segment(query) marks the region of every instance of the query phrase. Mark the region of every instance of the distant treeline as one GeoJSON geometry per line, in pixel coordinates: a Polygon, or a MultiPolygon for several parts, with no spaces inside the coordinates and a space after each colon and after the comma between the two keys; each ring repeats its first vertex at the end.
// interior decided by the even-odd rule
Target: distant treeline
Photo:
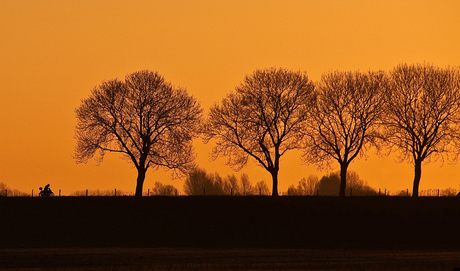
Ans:
{"type": "Polygon", "coordinates": [[[1,182],[0,183],[0,196],[28,196],[28,194],[24,192],[20,191],[16,189],[13,189],[7,186],[5,183],[1,182]]]}
{"type": "MultiPolygon", "coordinates": [[[[153,187],[144,192],[144,196],[179,196],[183,195],[192,196],[259,196],[267,196],[272,194],[264,179],[254,184],[249,180],[249,176],[243,173],[238,177],[234,174],[228,175],[222,178],[218,172],[210,173],[203,169],[197,169],[190,174],[184,183],[183,192],[179,191],[174,185],[167,185],[160,182],[155,182],[153,187]]],[[[302,178],[296,185],[292,184],[282,195],[287,196],[338,196],[340,183],[340,172],[338,171],[323,176],[319,178],[315,175],[311,175],[306,178],[302,178]]],[[[361,179],[357,173],[353,171],[349,171],[347,177],[349,184],[346,191],[346,196],[412,196],[410,189],[393,191],[376,189],[368,185],[366,181],[361,179]]],[[[133,196],[134,192],[116,189],[86,189],[73,192],[69,194],[62,194],[62,196],[72,196],[76,197],[93,196],[133,196]]],[[[428,189],[420,191],[420,196],[435,197],[451,197],[458,196],[459,190],[451,187],[443,189],[428,189]]],[[[0,197],[29,197],[31,196],[38,197],[37,191],[33,194],[10,188],[4,183],[0,183],[0,197]]],[[[54,196],[60,196],[59,189],[54,196]]]]}

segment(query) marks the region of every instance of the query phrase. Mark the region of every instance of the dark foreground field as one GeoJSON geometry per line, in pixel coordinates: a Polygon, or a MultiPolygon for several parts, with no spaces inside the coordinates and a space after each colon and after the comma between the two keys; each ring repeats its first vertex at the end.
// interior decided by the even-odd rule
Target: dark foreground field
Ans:
{"type": "Polygon", "coordinates": [[[49,268],[72,270],[131,270],[140,269],[171,270],[228,270],[232,269],[287,270],[314,269],[353,270],[449,270],[460,266],[460,198],[355,197],[342,199],[333,197],[151,197],[138,199],[131,197],[55,197],[51,198],[0,198],[0,267],[24,270],[47,264],[49,268]]]}
{"type": "Polygon", "coordinates": [[[460,253],[451,251],[447,252],[433,251],[399,251],[379,250],[375,251],[361,250],[267,249],[223,249],[145,248],[47,248],[43,249],[0,249],[0,270],[91,270],[95,271],[104,270],[160,270],[201,270],[265,270],[269,271],[308,270],[367,270],[440,270],[453,271],[455,267],[460,267],[460,253]]]}

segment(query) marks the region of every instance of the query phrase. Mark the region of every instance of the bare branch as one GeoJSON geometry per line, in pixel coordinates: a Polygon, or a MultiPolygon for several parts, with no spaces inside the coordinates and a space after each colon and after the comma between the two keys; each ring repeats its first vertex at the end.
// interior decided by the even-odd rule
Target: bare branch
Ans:
{"type": "Polygon", "coordinates": [[[301,147],[302,125],[309,120],[309,109],[314,99],[314,86],[304,73],[272,68],[265,70],[257,70],[251,75],[246,76],[244,82],[239,85],[234,93],[230,93],[223,99],[221,104],[215,104],[211,109],[204,130],[204,141],[208,142],[212,139],[216,139],[216,144],[213,150],[212,158],[223,156],[228,158],[227,164],[237,170],[242,168],[247,162],[250,156],[272,174],[274,184],[273,195],[277,194],[277,176],[279,169],[279,158],[289,150],[301,147]]]}
{"type": "Polygon", "coordinates": [[[452,146],[458,139],[458,126],[460,118],[460,69],[442,69],[428,64],[411,66],[404,64],[397,67],[390,73],[388,86],[385,93],[386,99],[386,112],[385,116],[386,137],[390,147],[397,150],[401,161],[408,160],[416,166],[413,196],[418,196],[418,186],[421,176],[421,163],[447,159],[451,161],[456,161],[458,153],[452,151],[452,146]]]}
{"type": "MultiPolygon", "coordinates": [[[[145,173],[149,167],[164,167],[185,172],[193,165],[194,158],[192,144],[192,139],[199,135],[199,127],[202,110],[198,102],[192,97],[188,95],[185,89],[175,88],[156,72],[146,71],[140,71],[127,75],[124,82],[115,79],[104,83],[94,88],[89,98],[85,99],[76,111],[78,121],[76,131],[77,146],[75,152],[75,158],[77,162],[85,162],[93,157],[99,151],[98,159],[102,161],[105,151],[122,153],[130,159],[139,172],[138,187],[145,177],[145,173]]],[[[136,188],[136,195],[142,194],[142,184],[140,190],[136,188]]]]}

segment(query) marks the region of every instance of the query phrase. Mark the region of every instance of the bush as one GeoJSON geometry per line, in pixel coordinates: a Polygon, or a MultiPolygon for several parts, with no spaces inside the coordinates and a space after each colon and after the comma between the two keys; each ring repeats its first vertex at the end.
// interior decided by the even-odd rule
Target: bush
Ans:
{"type": "Polygon", "coordinates": [[[29,194],[18,190],[16,189],[12,189],[5,184],[6,183],[1,182],[0,185],[0,196],[6,197],[4,196],[13,197],[20,197],[29,196],[29,194]]]}
{"type": "Polygon", "coordinates": [[[267,185],[263,180],[255,184],[255,186],[251,183],[247,174],[242,174],[239,180],[235,175],[229,175],[224,179],[217,173],[208,173],[203,169],[197,169],[189,174],[184,184],[184,191],[186,195],[236,195],[234,196],[243,195],[270,195],[270,191],[267,185]]]}
{"type": "Polygon", "coordinates": [[[154,186],[152,189],[152,194],[158,196],[172,196],[177,195],[177,190],[174,186],[170,185],[163,185],[163,184],[159,182],[155,182],[154,186]]]}

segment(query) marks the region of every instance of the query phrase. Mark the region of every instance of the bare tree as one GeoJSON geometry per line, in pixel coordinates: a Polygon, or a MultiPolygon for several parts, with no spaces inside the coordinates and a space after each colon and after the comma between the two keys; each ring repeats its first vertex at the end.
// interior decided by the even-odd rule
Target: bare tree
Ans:
{"type": "Polygon", "coordinates": [[[254,188],[255,192],[256,195],[260,195],[269,196],[270,194],[270,190],[265,180],[260,180],[262,181],[257,182],[254,188]]]}
{"type": "Polygon", "coordinates": [[[334,160],[340,164],[340,185],[339,196],[345,196],[347,170],[350,163],[359,155],[363,155],[367,145],[375,143],[378,136],[378,124],[380,120],[383,108],[382,86],[385,76],[384,72],[370,72],[366,73],[354,72],[338,72],[325,73],[317,86],[317,102],[312,114],[314,121],[307,123],[306,134],[306,148],[303,157],[307,162],[314,163],[319,167],[328,166],[334,160]]]}
{"type": "Polygon", "coordinates": [[[227,194],[226,184],[222,178],[218,173],[207,173],[205,169],[196,168],[189,173],[184,183],[184,191],[186,195],[196,196],[201,195],[217,195],[221,196],[227,194]]]}
{"type": "Polygon", "coordinates": [[[136,167],[138,173],[136,191],[135,196],[142,196],[143,185],[148,168],[164,167],[170,169],[174,169],[174,173],[186,172],[193,164],[193,156],[192,139],[198,136],[197,132],[202,112],[199,103],[182,88],[175,88],[156,72],[148,71],[139,71],[126,76],[124,82],[116,79],[105,82],[93,89],[89,98],[82,100],[80,107],[76,109],[77,123],[75,132],[77,141],[75,153],[75,158],[78,163],[85,162],[98,153],[98,161],[101,162],[106,152],[120,153],[136,167]]]}
{"type": "Polygon", "coordinates": [[[373,189],[375,188],[370,187],[366,181],[361,179],[357,173],[353,171],[348,171],[347,174],[347,180],[348,184],[347,187],[346,194],[353,195],[364,196],[377,195],[377,190],[373,189]]]}
{"type": "Polygon", "coordinates": [[[307,178],[309,179],[303,178],[299,181],[299,182],[297,186],[291,185],[288,189],[287,194],[293,196],[302,196],[307,195],[311,196],[316,194],[316,190],[318,186],[319,180],[317,176],[315,175],[311,175],[307,178]]]}
{"type": "MultiPolygon", "coordinates": [[[[377,195],[377,191],[373,188],[368,185],[365,181],[361,179],[357,173],[353,171],[347,171],[347,179],[348,183],[346,192],[350,195],[366,196],[377,195]]],[[[315,188],[318,189],[320,195],[337,196],[338,192],[340,188],[340,176],[341,172],[340,171],[334,172],[324,176],[320,179],[315,188]]]]}
{"type": "Polygon", "coordinates": [[[153,195],[162,196],[172,196],[176,195],[177,191],[177,190],[174,186],[170,185],[165,185],[160,182],[155,182],[153,187],[152,192],[153,195]]]}
{"type": "Polygon", "coordinates": [[[314,86],[305,73],[272,68],[264,70],[256,70],[252,75],[246,76],[244,82],[237,87],[235,92],[230,93],[222,100],[221,104],[212,105],[204,130],[204,140],[207,144],[211,139],[216,139],[216,144],[211,154],[214,159],[220,155],[228,157],[227,164],[239,171],[247,162],[250,156],[271,174],[273,182],[272,196],[278,196],[278,174],[280,166],[280,159],[287,151],[301,147],[300,141],[301,131],[304,122],[308,120],[309,105],[314,101],[314,86]]]}
{"type": "Polygon", "coordinates": [[[249,176],[246,174],[242,174],[241,177],[241,189],[242,195],[253,195],[256,193],[255,188],[249,180],[249,176]]]}
{"type": "Polygon", "coordinates": [[[197,168],[188,174],[187,178],[184,183],[184,192],[188,195],[228,195],[241,196],[255,195],[260,193],[267,194],[268,187],[264,181],[258,182],[255,186],[251,183],[247,174],[242,174],[239,181],[235,175],[229,175],[224,179],[217,173],[208,173],[203,169],[197,168]]]}
{"type": "Polygon", "coordinates": [[[412,65],[403,64],[398,66],[390,73],[388,85],[386,92],[386,112],[385,117],[386,137],[390,146],[398,151],[401,162],[407,160],[414,164],[413,197],[418,197],[422,162],[428,162],[446,158],[455,162],[457,156],[449,157],[449,153],[455,153],[452,142],[458,135],[458,125],[460,109],[460,69],[447,68],[443,69],[426,64],[412,65]]]}

